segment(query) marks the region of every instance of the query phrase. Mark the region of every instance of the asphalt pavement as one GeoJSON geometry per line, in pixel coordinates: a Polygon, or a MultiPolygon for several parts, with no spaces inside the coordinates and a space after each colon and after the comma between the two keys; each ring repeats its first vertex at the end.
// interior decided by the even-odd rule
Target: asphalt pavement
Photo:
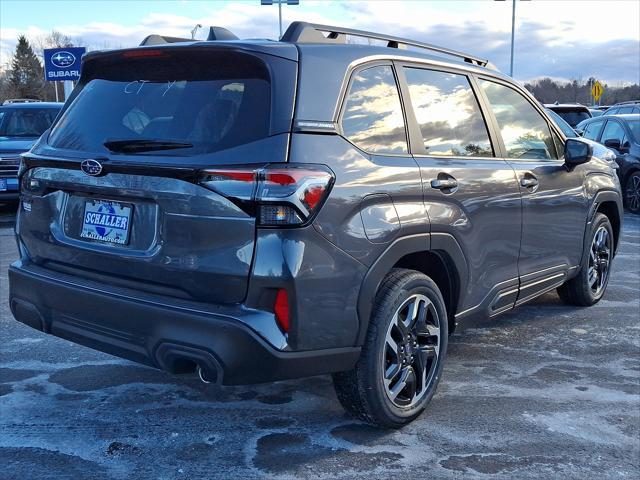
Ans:
{"type": "Polygon", "coordinates": [[[640,217],[626,216],[621,246],[604,300],[592,308],[565,307],[554,291],[510,313],[456,333],[451,340],[442,382],[426,413],[409,426],[397,431],[379,430],[346,417],[338,403],[328,376],[254,386],[221,388],[205,385],[194,379],[176,377],[42,334],[13,320],[8,305],[7,266],[18,257],[10,225],[11,211],[0,212],[0,345],[0,479],[72,479],[319,478],[405,479],[420,478],[541,479],[640,478],[640,217]]]}

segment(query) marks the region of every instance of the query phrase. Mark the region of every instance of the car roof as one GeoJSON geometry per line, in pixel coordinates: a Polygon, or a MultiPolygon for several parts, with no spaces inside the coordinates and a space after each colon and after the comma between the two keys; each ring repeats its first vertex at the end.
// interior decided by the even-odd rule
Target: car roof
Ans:
{"type": "Polygon", "coordinates": [[[52,108],[56,108],[60,109],[65,104],[61,102],[25,102],[23,103],[12,103],[4,105],[0,105],[0,109],[33,109],[52,108]]]}
{"type": "Polygon", "coordinates": [[[557,108],[575,108],[580,109],[589,110],[589,107],[586,106],[581,104],[573,103],[567,103],[559,104],[554,103],[550,104],[544,104],[545,107],[550,109],[557,108]]]}
{"type": "Polygon", "coordinates": [[[142,46],[126,49],[87,53],[83,58],[86,73],[88,65],[94,61],[112,56],[125,55],[127,51],[149,49],[165,49],[174,51],[178,49],[230,49],[276,56],[299,62],[299,66],[296,117],[300,119],[327,120],[334,118],[336,103],[341,96],[346,74],[361,64],[379,61],[396,61],[413,62],[436,68],[454,68],[502,80],[522,90],[511,78],[503,74],[488,62],[471,55],[411,40],[348,29],[298,22],[294,22],[289,28],[281,41],[261,39],[231,39],[226,35],[218,40],[195,41],[184,39],[151,35],[144,40],[142,46]],[[378,44],[347,43],[336,38],[341,36],[352,35],[356,37],[368,36],[378,44]],[[303,37],[308,30],[332,31],[336,36],[303,37]]]}
{"type": "Polygon", "coordinates": [[[426,53],[421,51],[401,48],[396,48],[380,45],[350,44],[294,43],[264,39],[241,39],[243,40],[193,41],[184,41],[171,43],[150,45],[120,49],[88,52],[83,58],[83,62],[91,61],[95,58],[116,55],[132,50],[153,49],[174,49],[205,48],[218,49],[223,47],[259,52],[294,60],[299,60],[298,51],[305,50],[309,51],[313,50],[315,55],[322,51],[327,56],[335,55],[344,56],[354,59],[375,56],[382,56],[386,58],[413,58],[419,60],[428,60],[442,62],[459,66],[474,68],[480,71],[490,72],[494,75],[504,76],[494,67],[471,64],[463,60],[445,55],[426,53]]]}

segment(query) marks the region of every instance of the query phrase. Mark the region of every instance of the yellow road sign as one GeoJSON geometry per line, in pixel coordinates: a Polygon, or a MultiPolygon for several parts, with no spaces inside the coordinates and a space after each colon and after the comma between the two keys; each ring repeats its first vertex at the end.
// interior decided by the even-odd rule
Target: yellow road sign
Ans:
{"type": "Polygon", "coordinates": [[[596,102],[599,101],[599,100],[602,95],[604,91],[604,87],[602,85],[599,81],[595,81],[592,86],[591,92],[593,97],[596,102]]]}

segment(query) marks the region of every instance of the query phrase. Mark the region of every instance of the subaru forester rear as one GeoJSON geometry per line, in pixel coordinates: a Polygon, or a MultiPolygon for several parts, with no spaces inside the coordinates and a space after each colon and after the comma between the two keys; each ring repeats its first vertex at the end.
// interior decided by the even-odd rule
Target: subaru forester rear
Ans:
{"type": "Polygon", "coordinates": [[[620,189],[605,151],[577,140],[566,140],[534,99],[482,59],[405,39],[294,22],[280,42],[219,39],[203,42],[150,37],[143,47],[90,54],[84,58],[82,78],[55,124],[23,159],[21,170],[21,204],[16,230],[21,259],[10,267],[10,306],[17,320],[38,329],[100,350],[175,373],[199,372],[202,380],[231,386],[333,372],[339,400],[352,415],[381,425],[401,426],[419,415],[433,395],[441,375],[448,337],[457,322],[477,314],[494,316],[557,286],[566,301],[587,306],[603,297],[620,227],[620,189]],[[346,44],[346,33],[384,41],[382,46],[346,44]],[[536,229],[540,224],[557,225],[553,240],[536,229]],[[425,53],[397,49],[403,43],[429,51],[425,53]]]}

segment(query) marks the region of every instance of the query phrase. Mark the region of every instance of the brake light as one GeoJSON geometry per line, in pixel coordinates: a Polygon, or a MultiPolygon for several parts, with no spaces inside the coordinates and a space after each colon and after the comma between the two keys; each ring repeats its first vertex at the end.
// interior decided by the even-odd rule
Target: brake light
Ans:
{"type": "Polygon", "coordinates": [[[158,57],[167,56],[166,53],[161,50],[155,49],[141,49],[137,50],[124,51],[121,55],[126,58],[135,58],[154,57],[158,57]]]}
{"type": "Polygon", "coordinates": [[[279,289],[277,293],[275,302],[274,307],[274,311],[277,323],[283,331],[288,334],[290,326],[290,317],[288,297],[287,291],[284,289],[279,289]]]}
{"type": "Polygon", "coordinates": [[[263,226],[289,226],[302,224],[309,220],[318,209],[333,184],[333,175],[329,169],[321,165],[286,167],[271,165],[260,169],[238,168],[209,169],[202,171],[201,184],[233,200],[247,212],[256,215],[259,224],[263,226]]]}

